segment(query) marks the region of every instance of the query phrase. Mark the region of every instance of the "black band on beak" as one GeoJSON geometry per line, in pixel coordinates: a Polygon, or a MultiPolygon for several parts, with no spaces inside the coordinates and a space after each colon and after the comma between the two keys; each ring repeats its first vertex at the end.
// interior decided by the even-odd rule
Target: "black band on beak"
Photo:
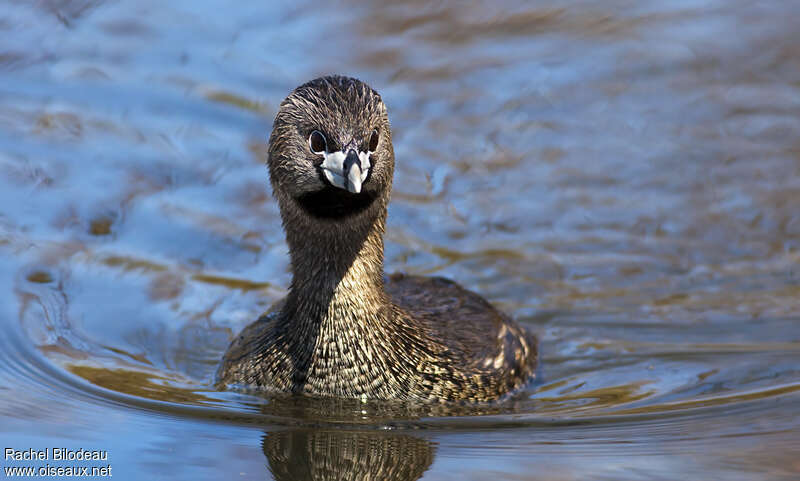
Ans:
{"type": "Polygon", "coordinates": [[[360,160],[355,150],[350,149],[347,154],[345,159],[343,163],[343,176],[345,179],[347,191],[348,190],[352,191],[352,184],[349,179],[351,169],[353,165],[357,165],[359,169],[358,174],[359,176],[362,168],[360,160]]]}

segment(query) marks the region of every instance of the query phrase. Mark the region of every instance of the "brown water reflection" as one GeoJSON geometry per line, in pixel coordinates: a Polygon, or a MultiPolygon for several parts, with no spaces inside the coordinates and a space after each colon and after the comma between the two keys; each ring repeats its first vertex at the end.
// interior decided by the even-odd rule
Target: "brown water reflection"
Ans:
{"type": "Polygon", "coordinates": [[[362,480],[411,481],[419,479],[434,460],[434,447],[426,440],[403,434],[372,432],[309,430],[290,430],[267,433],[262,440],[263,451],[268,460],[270,471],[276,480],[362,480]]]}
{"type": "Polygon", "coordinates": [[[0,265],[0,326],[0,440],[19,449],[79,443],[109,448],[121,478],[209,479],[358,474],[358,465],[425,479],[796,479],[800,470],[792,455],[800,449],[798,404],[800,332],[800,47],[795,4],[738,1],[684,2],[381,2],[320,5],[70,1],[7,2],[0,7],[0,265]],[[284,294],[288,281],[286,250],[264,168],[265,142],[277,104],[296,84],[322,73],[355,74],[377,87],[389,106],[398,164],[387,230],[387,267],[392,271],[443,275],[479,292],[540,334],[543,359],[538,382],[504,404],[444,410],[423,407],[331,404],[256,393],[219,393],[211,383],[219,357],[232,336],[284,294]],[[421,461],[388,469],[408,449],[421,461]]]}

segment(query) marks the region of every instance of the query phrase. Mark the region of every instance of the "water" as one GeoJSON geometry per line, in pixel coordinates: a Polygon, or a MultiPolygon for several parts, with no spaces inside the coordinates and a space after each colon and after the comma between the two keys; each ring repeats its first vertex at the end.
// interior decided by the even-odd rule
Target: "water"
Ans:
{"type": "MultiPolygon", "coordinates": [[[[143,479],[797,479],[800,475],[800,370],[800,139],[800,16],[791,2],[615,2],[342,4],[57,1],[7,2],[0,8],[0,294],[0,448],[106,449],[115,479],[143,479]],[[232,336],[287,291],[287,255],[263,164],[265,144],[277,104],[296,85],[326,72],[356,75],[379,89],[389,107],[398,162],[387,234],[387,269],[447,276],[480,293],[541,336],[542,363],[536,382],[507,403],[444,413],[415,407],[261,397],[215,390],[211,384],[216,364],[232,336]]],[[[27,464],[3,459],[3,467],[27,464]]]]}

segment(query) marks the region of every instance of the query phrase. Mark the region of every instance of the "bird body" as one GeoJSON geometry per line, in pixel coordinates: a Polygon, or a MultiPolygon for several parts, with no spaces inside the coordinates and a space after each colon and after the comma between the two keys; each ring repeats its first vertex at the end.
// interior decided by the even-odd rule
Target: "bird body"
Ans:
{"type": "Polygon", "coordinates": [[[227,350],[217,375],[220,384],[346,398],[445,401],[488,401],[498,399],[526,383],[534,375],[537,359],[537,339],[476,294],[446,279],[401,275],[383,276],[383,237],[394,166],[394,158],[387,112],[379,94],[362,82],[348,77],[331,76],[317,79],[296,88],[280,106],[270,139],[268,163],[273,190],[278,201],[289,247],[293,277],[288,296],[272,311],[244,329],[227,350]]]}

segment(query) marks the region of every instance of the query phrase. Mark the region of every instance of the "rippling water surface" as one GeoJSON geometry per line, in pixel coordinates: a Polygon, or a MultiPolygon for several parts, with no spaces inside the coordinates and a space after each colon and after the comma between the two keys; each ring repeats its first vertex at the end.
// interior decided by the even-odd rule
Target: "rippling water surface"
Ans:
{"type": "Polygon", "coordinates": [[[0,447],[17,449],[62,447],[106,450],[116,479],[743,479],[798,479],[800,475],[800,110],[800,15],[792,2],[526,2],[318,4],[46,0],[0,6],[0,287],[0,447]],[[383,93],[393,123],[397,168],[387,234],[387,269],[447,276],[482,294],[540,335],[543,358],[536,382],[504,404],[446,412],[420,408],[261,397],[215,390],[212,381],[217,362],[232,336],[287,292],[287,253],[264,167],[265,142],[279,101],[295,86],[317,75],[336,72],[359,76],[383,93]]]}

